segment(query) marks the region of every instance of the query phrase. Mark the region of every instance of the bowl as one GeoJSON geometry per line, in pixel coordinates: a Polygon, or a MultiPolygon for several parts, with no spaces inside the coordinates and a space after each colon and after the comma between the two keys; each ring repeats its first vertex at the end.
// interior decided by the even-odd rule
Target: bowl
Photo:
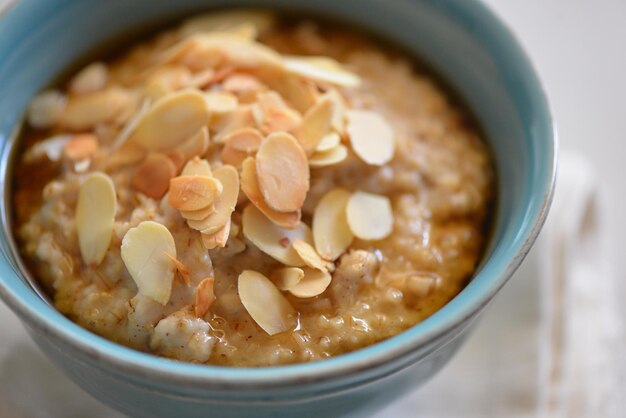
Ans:
{"type": "Polygon", "coordinates": [[[484,308],[508,280],[531,247],[545,219],[552,195],[556,162],[556,134],[543,90],[522,48],[499,19],[480,2],[472,0],[339,0],[176,0],[110,0],[106,2],[71,2],[60,0],[21,0],[4,13],[0,21],[0,180],[4,196],[0,203],[2,222],[0,276],[0,296],[14,310],[43,352],[79,385],[101,401],[131,416],[160,417],[179,416],[262,417],[304,416],[329,417],[369,415],[430,378],[451,358],[484,308]],[[29,286],[12,237],[10,208],[11,154],[22,115],[31,98],[76,60],[113,38],[174,18],[210,8],[258,5],[338,18],[373,31],[423,58],[452,86],[467,103],[483,127],[494,156],[497,173],[497,209],[491,239],[482,262],[470,283],[460,294],[432,316],[403,333],[364,349],[319,362],[267,368],[231,368],[189,364],[152,356],[112,343],[74,324],[49,305],[29,286]]]}

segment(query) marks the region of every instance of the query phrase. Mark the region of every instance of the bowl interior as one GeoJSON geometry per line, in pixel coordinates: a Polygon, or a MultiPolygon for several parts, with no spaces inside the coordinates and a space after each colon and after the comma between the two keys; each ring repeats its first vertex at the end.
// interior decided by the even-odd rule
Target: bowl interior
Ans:
{"type": "Polygon", "coordinates": [[[5,14],[0,22],[0,114],[0,145],[2,149],[1,183],[5,194],[1,204],[4,232],[10,235],[7,199],[8,182],[8,155],[13,141],[12,134],[32,96],[72,63],[105,42],[134,28],[213,7],[240,5],[257,5],[339,17],[378,32],[421,57],[446,79],[472,109],[485,131],[496,161],[498,176],[498,208],[493,235],[482,264],[471,283],[454,299],[430,318],[396,337],[359,351],[321,362],[261,369],[235,369],[175,363],[113,344],[75,325],[42,301],[25,283],[18,272],[10,245],[3,239],[0,245],[7,261],[0,264],[0,295],[30,324],[108,361],[175,375],[233,383],[239,381],[268,383],[305,375],[334,375],[360,367],[375,365],[395,356],[403,355],[455,326],[459,321],[476,313],[508,279],[530,247],[545,217],[554,179],[555,141],[553,125],[541,87],[524,53],[505,27],[479,2],[467,0],[418,1],[414,0],[320,0],[313,2],[302,0],[179,0],[175,2],[149,0],[93,2],[67,2],[59,0],[22,0],[5,14]]]}

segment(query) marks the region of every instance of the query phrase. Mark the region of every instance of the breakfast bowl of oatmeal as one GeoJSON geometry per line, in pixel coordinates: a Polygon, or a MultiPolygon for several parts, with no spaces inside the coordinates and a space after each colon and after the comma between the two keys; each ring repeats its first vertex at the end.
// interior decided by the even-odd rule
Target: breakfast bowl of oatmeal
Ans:
{"type": "Polygon", "coordinates": [[[0,22],[0,70],[3,200],[3,258],[0,293],[50,359],[93,396],[132,416],[351,416],[369,414],[432,376],[459,347],[468,327],[516,269],[538,233],[551,198],[556,140],[543,94],[529,63],[506,29],[479,3],[448,1],[435,6],[427,2],[387,4],[372,0],[365,2],[272,2],[259,9],[215,2],[112,2],[96,7],[27,1],[14,5],[0,22]]]}

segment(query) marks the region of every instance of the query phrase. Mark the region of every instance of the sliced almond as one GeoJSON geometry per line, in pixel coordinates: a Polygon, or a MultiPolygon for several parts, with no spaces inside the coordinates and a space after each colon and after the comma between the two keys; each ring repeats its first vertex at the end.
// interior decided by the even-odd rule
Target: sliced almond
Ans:
{"type": "Polygon", "coordinates": [[[51,90],[40,93],[33,98],[28,108],[27,115],[29,125],[34,128],[40,129],[49,128],[58,122],[61,118],[67,103],[67,99],[65,95],[56,90],[51,90]]]}
{"type": "Polygon", "coordinates": [[[339,134],[335,132],[331,132],[322,137],[315,150],[316,153],[324,152],[329,151],[341,144],[341,138],[339,134]]]}
{"type": "Polygon", "coordinates": [[[349,191],[341,188],[335,188],[325,194],[319,202],[315,209],[312,224],[315,247],[318,253],[325,259],[333,261],[337,259],[345,252],[352,242],[355,237],[349,227],[346,212],[346,208],[351,195],[349,191]]]}
{"type": "Polygon", "coordinates": [[[230,112],[237,109],[238,105],[238,100],[236,96],[230,93],[226,92],[215,92],[211,91],[206,93],[205,94],[207,105],[211,113],[215,113],[218,114],[223,113],[230,112]]]}
{"type": "Polygon", "coordinates": [[[364,240],[377,240],[385,238],[392,232],[393,222],[393,213],[389,199],[385,196],[368,193],[366,192],[358,191],[353,193],[348,202],[346,208],[346,214],[349,227],[353,234],[357,237],[364,240]]]}
{"type": "Polygon", "coordinates": [[[227,221],[226,225],[217,231],[211,234],[201,234],[201,238],[204,246],[208,249],[222,248],[225,247],[229,237],[231,228],[231,221],[230,217],[227,221]]]}
{"type": "Polygon", "coordinates": [[[25,163],[29,164],[37,161],[46,156],[50,161],[55,162],[59,161],[63,155],[65,146],[72,138],[72,135],[56,135],[37,142],[27,149],[22,158],[25,163]]]}
{"type": "Polygon", "coordinates": [[[118,88],[112,88],[83,95],[70,97],[59,120],[59,124],[63,127],[74,130],[86,130],[91,129],[95,125],[102,122],[108,122],[136,107],[136,99],[129,91],[118,88]]]}
{"type": "Polygon", "coordinates": [[[196,157],[187,162],[181,174],[183,176],[199,176],[212,177],[212,171],[209,162],[206,160],[196,157]]]}
{"type": "Polygon", "coordinates": [[[310,228],[305,224],[301,222],[293,229],[286,229],[278,226],[272,222],[251,203],[245,209],[243,213],[242,222],[243,232],[244,236],[263,252],[286,265],[298,267],[305,265],[305,263],[292,246],[293,242],[298,239],[312,244],[312,236],[310,228]]]}
{"type": "Polygon", "coordinates": [[[255,38],[257,32],[261,33],[266,31],[273,26],[275,19],[273,13],[257,10],[236,9],[238,10],[219,12],[212,12],[195,16],[185,21],[181,28],[181,34],[186,35],[208,32],[217,32],[228,31],[239,27],[244,24],[251,25],[255,28],[255,38]]]}
{"type": "Polygon", "coordinates": [[[133,175],[132,182],[134,188],[145,195],[155,199],[159,199],[164,196],[170,186],[170,181],[176,174],[176,166],[166,155],[159,153],[151,153],[146,158],[139,166],[133,175]]]}
{"type": "Polygon", "coordinates": [[[258,130],[251,128],[242,128],[230,133],[225,139],[225,144],[222,153],[222,160],[224,163],[239,167],[244,160],[250,155],[254,155],[259,148],[262,141],[263,141],[263,137],[258,130]]]}
{"type": "Polygon", "coordinates": [[[225,91],[240,95],[254,92],[261,91],[268,88],[263,84],[255,77],[251,75],[247,74],[233,74],[225,79],[222,84],[225,91]]]}
{"type": "Polygon", "coordinates": [[[96,92],[105,88],[108,80],[108,70],[106,65],[101,62],[94,62],[83,69],[73,77],[69,84],[69,89],[71,93],[78,94],[84,94],[96,92]]]}
{"type": "Polygon", "coordinates": [[[115,188],[111,179],[104,173],[96,172],[89,175],[85,181],[80,187],[76,209],[76,225],[80,250],[83,259],[86,264],[99,264],[103,259],[108,249],[113,231],[114,220],[117,208],[117,202],[115,188]]]}
{"type": "Polygon", "coordinates": [[[192,228],[197,230],[204,234],[211,234],[216,232],[224,227],[230,219],[236,205],[239,193],[239,176],[236,169],[233,166],[225,165],[214,171],[213,175],[223,186],[223,191],[214,202],[215,212],[205,219],[201,221],[196,221],[188,220],[188,225],[192,228]]]}
{"type": "Polygon", "coordinates": [[[291,212],[300,210],[309,189],[309,171],[307,157],[299,143],[290,135],[286,133],[273,133],[261,145],[257,153],[256,164],[259,187],[268,206],[275,210],[282,212],[291,212]]]}
{"type": "Polygon", "coordinates": [[[303,268],[304,276],[298,284],[288,289],[290,293],[299,298],[309,298],[317,296],[323,293],[329,286],[332,280],[332,276],[328,271],[309,268],[303,268]]]}
{"type": "Polygon", "coordinates": [[[254,321],[266,332],[270,335],[274,335],[294,328],[297,321],[297,313],[282,294],[270,280],[260,273],[250,270],[245,270],[239,275],[238,282],[238,292],[242,303],[254,321]]]}
{"type": "Polygon", "coordinates": [[[330,133],[331,125],[333,119],[334,103],[329,97],[322,96],[318,102],[307,111],[302,120],[302,122],[294,132],[295,136],[298,140],[307,154],[313,153],[324,136],[330,133]]]}
{"type": "Polygon", "coordinates": [[[207,68],[196,73],[192,75],[188,82],[186,86],[188,88],[202,89],[212,83],[215,78],[216,71],[212,68],[207,68]]]}
{"type": "Polygon", "coordinates": [[[269,207],[265,201],[258,185],[258,181],[256,171],[256,163],[253,157],[249,157],[242,163],[241,180],[241,187],[243,192],[254,205],[269,219],[278,226],[289,229],[294,228],[299,224],[301,217],[301,211],[285,212],[278,212],[269,207]]]}
{"type": "Polygon", "coordinates": [[[333,59],[326,57],[285,57],[284,62],[285,68],[292,73],[316,81],[325,82],[345,87],[353,88],[359,86],[361,82],[360,78],[355,74],[344,69],[341,64],[333,59]]]}
{"type": "Polygon", "coordinates": [[[276,132],[288,132],[293,130],[301,124],[302,118],[298,112],[292,109],[285,107],[274,107],[276,108],[271,108],[266,111],[263,116],[263,121],[259,128],[266,134],[270,134],[276,132]]]}
{"type": "Polygon", "coordinates": [[[206,277],[199,283],[196,289],[195,294],[194,314],[199,318],[203,318],[209,310],[215,300],[214,287],[214,277],[206,277]]]}
{"type": "Polygon", "coordinates": [[[274,284],[281,290],[288,290],[294,287],[301,281],[304,276],[304,272],[301,268],[295,267],[285,267],[273,271],[270,277],[274,284]]]}
{"type": "Polygon", "coordinates": [[[171,179],[169,187],[169,196],[168,200],[171,205],[178,210],[191,211],[199,210],[207,207],[213,205],[217,198],[222,192],[222,183],[213,178],[202,176],[180,176],[171,179]]]}
{"type": "Polygon", "coordinates": [[[173,258],[170,254],[166,254],[169,260],[175,268],[186,285],[190,285],[191,283],[190,273],[188,268],[180,261],[174,257],[173,258]]]}
{"type": "Polygon", "coordinates": [[[319,96],[317,89],[314,83],[310,81],[294,75],[282,75],[279,77],[274,77],[268,81],[270,84],[271,88],[275,90],[297,110],[303,114],[311,107],[315,104],[319,96]]]}
{"type": "Polygon", "coordinates": [[[181,215],[188,220],[200,221],[205,219],[213,213],[215,212],[215,208],[213,204],[208,207],[193,211],[180,211],[181,215]]]}
{"type": "Polygon", "coordinates": [[[368,164],[381,166],[390,161],[393,157],[395,146],[395,137],[392,129],[382,116],[375,112],[364,110],[352,110],[347,112],[347,131],[350,138],[350,142],[355,153],[359,158],[368,164]]]}
{"type": "Polygon", "coordinates": [[[143,221],[136,227],[129,229],[122,240],[121,251],[121,257],[127,269],[137,286],[139,293],[154,300],[162,305],[166,305],[170,297],[175,268],[169,257],[176,258],[176,248],[174,240],[169,230],[163,225],[153,221],[143,221]]]}
{"type": "Polygon", "coordinates": [[[167,65],[159,68],[151,73],[149,77],[143,86],[144,94],[154,102],[184,87],[189,85],[192,78],[190,70],[184,66],[178,65],[167,65]]]}
{"type": "Polygon", "coordinates": [[[251,108],[248,106],[239,106],[236,110],[220,115],[213,115],[211,122],[212,129],[216,132],[213,138],[213,142],[218,143],[224,143],[229,134],[242,128],[254,127],[256,123],[253,116],[251,108]]]}
{"type": "Polygon", "coordinates": [[[92,134],[80,134],[72,137],[69,141],[64,144],[64,153],[67,158],[73,161],[79,161],[90,157],[95,153],[99,146],[98,138],[92,134]]]}
{"type": "Polygon", "coordinates": [[[347,106],[345,101],[341,94],[335,89],[329,89],[324,95],[323,97],[328,97],[333,103],[333,114],[331,124],[332,128],[338,133],[343,134],[345,127],[345,118],[347,109],[346,108],[347,106]]]}
{"type": "Polygon", "coordinates": [[[312,245],[299,239],[298,239],[293,242],[293,247],[294,249],[302,259],[308,267],[320,270],[326,270],[327,262],[323,260],[312,245]]]}
{"type": "Polygon", "coordinates": [[[145,113],[128,140],[138,143],[148,150],[161,150],[173,148],[208,124],[209,120],[209,113],[206,101],[201,93],[191,90],[186,90],[173,93],[159,100],[145,113]]]}
{"type": "Polygon", "coordinates": [[[121,144],[121,146],[113,151],[104,161],[107,171],[111,171],[124,166],[139,164],[146,156],[146,152],[144,148],[136,144],[126,142],[121,144]]]}
{"type": "Polygon", "coordinates": [[[180,151],[176,149],[171,149],[173,150],[169,150],[164,154],[168,157],[175,167],[175,175],[179,174],[186,163],[187,159],[185,155],[180,151]]]}
{"type": "Polygon", "coordinates": [[[337,164],[343,161],[347,158],[348,152],[347,148],[341,144],[329,150],[315,153],[309,158],[309,165],[313,168],[318,168],[325,167],[337,164]]]}
{"type": "Polygon", "coordinates": [[[187,139],[181,144],[176,147],[176,150],[180,152],[185,158],[187,160],[191,159],[197,156],[202,156],[208,151],[209,145],[209,134],[207,126],[203,126],[200,130],[187,139]]]}

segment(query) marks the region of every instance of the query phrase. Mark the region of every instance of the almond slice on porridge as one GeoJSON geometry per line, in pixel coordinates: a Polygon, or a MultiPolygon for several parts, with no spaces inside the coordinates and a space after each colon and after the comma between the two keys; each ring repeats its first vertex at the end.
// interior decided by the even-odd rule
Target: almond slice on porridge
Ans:
{"type": "Polygon", "coordinates": [[[270,280],[260,273],[250,270],[245,270],[239,275],[238,282],[238,290],[239,296],[243,305],[254,321],[266,332],[270,335],[274,335],[294,328],[297,321],[297,313],[282,294],[270,280]]]}
{"type": "Polygon", "coordinates": [[[312,245],[300,239],[296,239],[293,243],[293,247],[294,249],[302,259],[308,267],[320,270],[327,270],[327,266],[328,262],[322,259],[315,249],[312,245]]]}
{"type": "Polygon", "coordinates": [[[89,175],[80,187],[76,209],[76,225],[80,252],[84,262],[88,265],[99,265],[105,256],[111,241],[115,216],[117,209],[117,201],[115,187],[110,177],[103,173],[96,172],[89,175]]]}
{"type": "Polygon", "coordinates": [[[224,163],[232,165],[236,167],[241,167],[242,162],[248,157],[256,154],[264,138],[258,130],[251,128],[243,128],[230,133],[224,140],[224,146],[221,154],[221,158],[224,163]]]}
{"type": "Polygon", "coordinates": [[[78,161],[91,157],[99,148],[99,143],[97,137],[92,134],[78,134],[80,135],[75,135],[68,141],[64,144],[63,149],[64,154],[69,160],[78,161]]]}
{"type": "Polygon", "coordinates": [[[390,125],[386,122],[384,118],[377,113],[365,110],[352,110],[347,112],[347,130],[352,148],[358,157],[368,164],[380,166],[389,162],[393,157],[395,146],[395,142],[394,133],[390,125]]]}
{"type": "Polygon", "coordinates": [[[303,268],[304,275],[300,281],[294,286],[287,289],[289,293],[299,298],[310,298],[321,295],[328,287],[333,279],[331,275],[326,269],[322,270],[307,267],[303,268]]]}
{"type": "Polygon", "coordinates": [[[214,249],[220,247],[222,248],[226,246],[227,241],[228,241],[231,229],[231,219],[229,218],[224,226],[216,232],[208,234],[203,233],[201,235],[202,242],[206,249],[214,249]]]}
{"type": "Polygon", "coordinates": [[[338,164],[345,160],[348,155],[348,150],[344,145],[340,144],[328,150],[319,152],[315,152],[309,159],[309,164],[311,168],[321,168],[330,166],[338,164]]]}
{"type": "Polygon", "coordinates": [[[323,258],[333,261],[337,259],[346,251],[353,241],[354,236],[349,227],[346,212],[346,208],[351,196],[350,192],[341,188],[334,188],[325,194],[319,202],[315,209],[312,223],[314,243],[318,252],[323,258]]]}
{"type": "Polygon", "coordinates": [[[209,136],[209,132],[207,126],[203,126],[194,134],[179,145],[174,150],[180,152],[184,157],[185,161],[197,157],[201,157],[208,151],[210,143],[209,136]]]}
{"type": "Polygon", "coordinates": [[[294,132],[294,135],[298,140],[305,152],[309,155],[313,153],[321,141],[330,131],[333,118],[334,104],[330,98],[322,96],[307,112],[304,116],[301,123],[294,132]]]}
{"type": "Polygon", "coordinates": [[[190,211],[200,210],[214,204],[215,200],[221,195],[223,187],[220,181],[212,177],[198,176],[178,176],[170,180],[169,195],[169,203],[175,208],[179,210],[190,211]]]}
{"type": "Polygon", "coordinates": [[[349,227],[353,234],[357,237],[364,240],[379,240],[385,238],[391,233],[393,226],[393,213],[390,202],[388,197],[360,191],[356,191],[350,198],[346,206],[346,214],[349,227]]]}
{"type": "Polygon", "coordinates": [[[206,277],[199,283],[195,291],[194,315],[200,318],[204,317],[211,307],[215,300],[214,285],[214,277],[206,277]]]}
{"type": "Polygon", "coordinates": [[[353,88],[357,87],[361,84],[361,80],[359,76],[344,69],[342,65],[332,58],[316,56],[317,57],[288,57],[284,58],[284,65],[287,70],[292,73],[316,81],[329,83],[344,87],[353,88]]]}
{"type": "Polygon", "coordinates": [[[170,181],[176,174],[177,168],[173,161],[167,155],[160,153],[150,153],[140,165],[136,169],[132,179],[132,185],[138,191],[152,198],[157,199],[163,197],[170,187],[170,181]]]}
{"type": "Polygon", "coordinates": [[[274,270],[271,274],[270,277],[273,282],[279,289],[284,291],[292,288],[298,284],[302,280],[304,276],[304,272],[301,268],[295,267],[285,267],[274,270]]]}

